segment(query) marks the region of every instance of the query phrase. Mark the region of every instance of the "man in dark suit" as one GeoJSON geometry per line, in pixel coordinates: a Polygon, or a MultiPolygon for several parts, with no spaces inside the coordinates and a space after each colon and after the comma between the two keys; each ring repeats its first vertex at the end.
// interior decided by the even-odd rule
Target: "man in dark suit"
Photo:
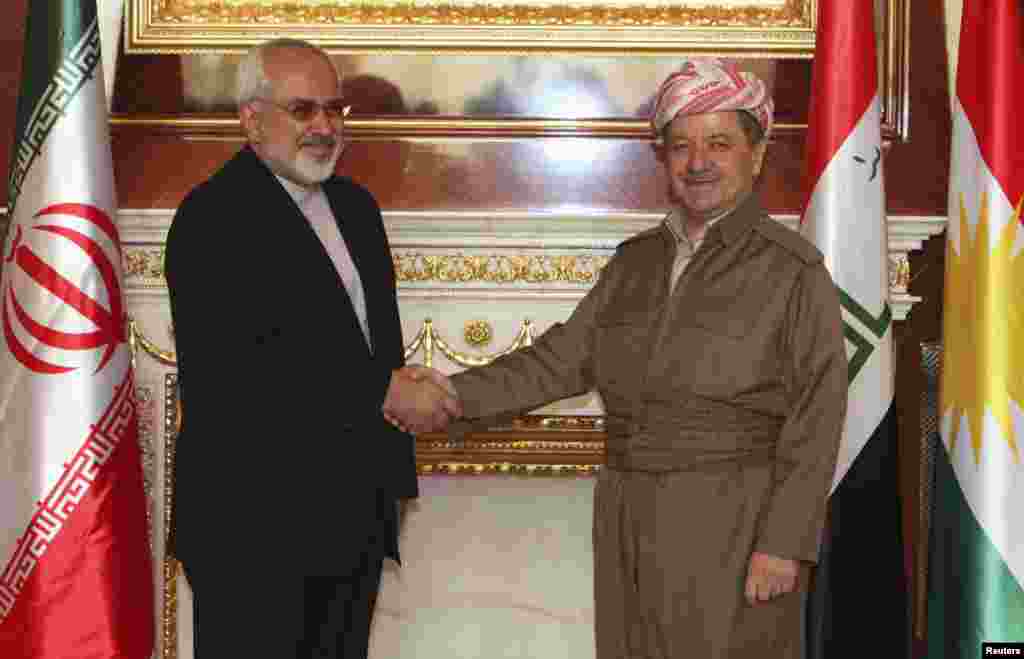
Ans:
{"type": "MultiPolygon", "coordinates": [[[[173,317],[184,420],[177,442],[171,552],[182,562],[195,597],[196,657],[364,657],[384,557],[398,558],[396,501],[417,495],[412,437],[384,421],[382,404],[391,404],[411,382],[392,375],[404,362],[393,265],[379,207],[367,189],[333,173],[343,147],[344,104],[338,71],[324,52],[300,40],[274,40],[251,51],[239,66],[239,115],[248,144],[210,178],[191,191],[179,207],[167,236],[165,268],[173,317]]],[[[437,389],[403,402],[426,411],[447,402],[448,410],[434,414],[439,424],[458,407],[437,389]]]]}

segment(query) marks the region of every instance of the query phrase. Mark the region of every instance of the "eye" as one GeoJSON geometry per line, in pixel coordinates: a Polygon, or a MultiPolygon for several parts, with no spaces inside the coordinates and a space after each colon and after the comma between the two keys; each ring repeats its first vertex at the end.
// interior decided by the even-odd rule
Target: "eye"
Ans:
{"type": "Polygon", "coordinates": [[[347,116],[352,106],[347,105],[344,101],[339,99],[339,100],[327,102],[323,107],[325,113],[329,119],[339,119],[347,116]]]}
{"type": "Polygon", "coordinates": [[[298,121],[303,122],[310,120],[316,112],[317,104],[311,101],[294,101],[286,108],[292,117],[298,121]]]}

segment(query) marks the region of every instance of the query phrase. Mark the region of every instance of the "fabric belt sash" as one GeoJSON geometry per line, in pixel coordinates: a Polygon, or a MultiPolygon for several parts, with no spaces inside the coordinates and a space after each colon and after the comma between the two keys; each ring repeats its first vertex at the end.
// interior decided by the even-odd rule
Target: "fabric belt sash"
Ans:
{"type": "Polygon", "coordinates": [[[622,471],[663,472],[730,468],[739,465],[769,464],[775,457],[775,447],[781,427],[778,423],[741,425],[748,427],[730,429],[727,422],[718,430],[687,428],[677,424],[639,424],[610,420],[606,425],[606,461],[609,468],[622,471]]]}

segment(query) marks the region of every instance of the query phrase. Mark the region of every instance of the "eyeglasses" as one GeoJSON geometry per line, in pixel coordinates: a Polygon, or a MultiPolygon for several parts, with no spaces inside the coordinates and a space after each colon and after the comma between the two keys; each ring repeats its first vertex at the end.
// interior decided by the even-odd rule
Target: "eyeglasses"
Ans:
{"type": "Polygon", "coordinates": [[[352,106],[345,104],[343,100],[339,99],[330,100],[323,104],[307,99],[296,99],[286,104],[282,104],[266,97],[256,97],[259,101],[268,103],[282,110],[288,114],[296,121],[300,123],[306,123],[310,121],[322,110],[327,119],[333,121],[343,120],[349,113],[352,106]]]}

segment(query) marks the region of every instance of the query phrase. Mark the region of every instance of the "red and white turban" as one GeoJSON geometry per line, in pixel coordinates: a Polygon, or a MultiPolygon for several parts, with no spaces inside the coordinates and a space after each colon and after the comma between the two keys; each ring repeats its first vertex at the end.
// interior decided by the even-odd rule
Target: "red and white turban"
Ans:
{"type": "Polygon", "coordinates": [[[770,134],[773,122],[773,102],[763,81],[751,73],[738,71],[734,65],[715,58],[699,58],[685,61],[681,69],[670,75],[662,84],[657,94],[651,119],[651,124],[658,142],[662,139],[664,129],[676,116],[724,111],[740,110],[749,112],[759,123],[766,137],[770,134]]]}

